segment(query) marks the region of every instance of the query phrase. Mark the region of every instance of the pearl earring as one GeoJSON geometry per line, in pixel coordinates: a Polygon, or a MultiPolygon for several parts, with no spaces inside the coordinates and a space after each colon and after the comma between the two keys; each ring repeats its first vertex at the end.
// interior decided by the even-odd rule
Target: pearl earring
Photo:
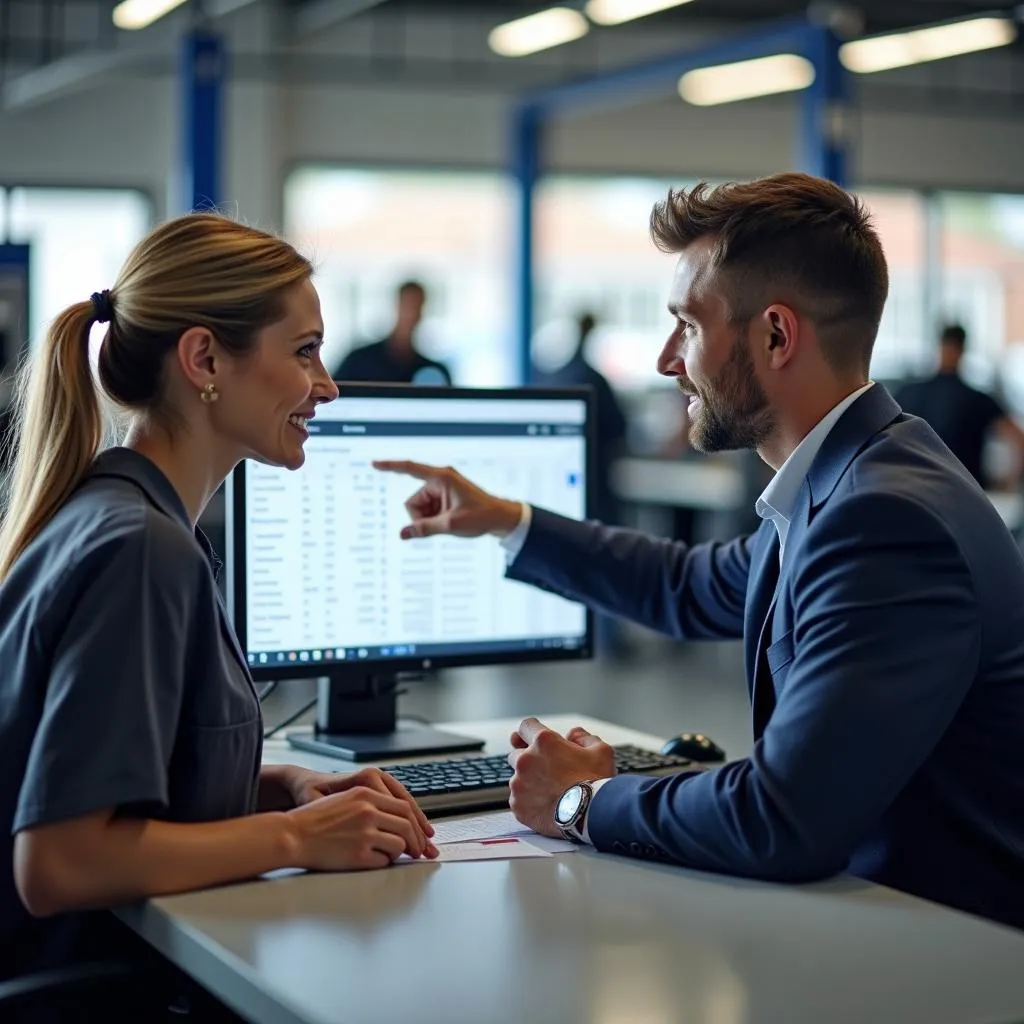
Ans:
{"type": "Polygon", "coordinates": [[[219,396],[216,386],[212,383],[207,383],[200,392],[200,397],[203,402],[207,404],[211,404],[217,401],[219,396]]]}

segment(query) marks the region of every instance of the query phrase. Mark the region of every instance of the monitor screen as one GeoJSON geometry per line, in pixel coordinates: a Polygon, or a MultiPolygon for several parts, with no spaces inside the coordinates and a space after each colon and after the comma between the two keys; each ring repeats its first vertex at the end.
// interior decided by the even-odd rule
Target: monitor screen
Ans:
{"type": "Polygon", "coordinates": [[[255,674],[262,677],[328,674],[343,666],[432,666],[587,655],[590,647],[590,618],[583,605],[503,577],[508,556],[496,538],[463,539],[445,536],[402,541],[400,531],[410,518],[404,504],[420,485],[414,478],[373,469],[373,460],[400,459],[453,468],[499,497],[517,498],[579,520],[587,514],[589,393],[582,391],[427,389],[398,386],[342,385],[341,398],[318,409],[305,446],[305,465],[295,472],[247,461],[236,470],[229,520],[233,614],[246,656],[255,674]]]}

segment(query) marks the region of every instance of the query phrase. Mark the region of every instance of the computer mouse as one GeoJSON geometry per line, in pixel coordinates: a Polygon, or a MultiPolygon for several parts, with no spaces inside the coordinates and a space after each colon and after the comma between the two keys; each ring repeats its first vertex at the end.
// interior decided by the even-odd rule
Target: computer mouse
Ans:
{"type": "Polygon", "coordinates": [[[669,739],[660,750],[663,754],[680,756],[699,763],[726,761],[726,753],[704,734],[685,733],[669,739]]]}

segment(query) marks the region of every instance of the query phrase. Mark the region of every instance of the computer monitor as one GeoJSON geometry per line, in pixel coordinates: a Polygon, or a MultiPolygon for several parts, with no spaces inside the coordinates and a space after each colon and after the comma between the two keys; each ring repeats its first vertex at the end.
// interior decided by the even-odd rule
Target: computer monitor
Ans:
{"type": "Polygon", "coordinates": [[[316,726],[288,733],[289,742],[299,748],[360,761],[480,748],[483,742],[396,719],[396,691],[402,676],[443,667],[590,657],[594,623],[585,606],[505,578],[507,555],[496,538],[464,539],[445,536],[402,541],[399,531],[410,519],[404,503],[420,485],[414,478],[374,470],[373,460],[400,459],[455,468],[483,488],[579,519],[586,517],[591,480],[592,392],[584,388],[493,390],[340,384],[340,398],[319,408],[310,424],[304,466],[293,472],[247,460],[234,471],[226,509],[229,608],[251,671],[257,682],[316,677],[319,686],[316,726]]]}

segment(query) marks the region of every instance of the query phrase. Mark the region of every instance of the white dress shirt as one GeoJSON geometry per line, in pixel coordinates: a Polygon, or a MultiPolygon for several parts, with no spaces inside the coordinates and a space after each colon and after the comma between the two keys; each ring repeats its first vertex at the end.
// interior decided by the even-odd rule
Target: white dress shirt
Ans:
{"type": "MultiPolygon", "coordinates": [[[[849,395],[829,411],[804,438],[782,465],[755,503],[755,511],[762,520],[771,519],[775,526],[780,540],[780,567],[784,556],[786,541],[801,488],[814,460],[828,435],[848,407],[875,383],[870,381],[866,385],[849,395]]],[[[522,502],[519,524],[499,542],[505,548],[508,564],[514,562],[524,544],[532,522],[532,507],[522,502]]],[[[588,823],[585,818],[582,833],[585,843],[590,843],[588,823]]],[[[592,783],[596,797],[597,790],[611,779],[600,779],[592,783]]]]}
{"type": "Polygon", "coordinates": [[[791,522],[802,485],[823,443],[841,416],[852,403],[872,386],[874,382],[869,382],[861,388],[849,395],[829,411],[805,437],[786,460],[766,487],[755,503],[756,514],[763,520],[771,519],[775,526],[780,540],[780,567],[784,557],[786,543],[791,522]]]}
{"type": "Polygon", "coordinates": [[[520,519],[516,527],[499,542],[505,550],[508,564],[514,562],[524,544],[532,522],[532,508],[528,503],[522,502],[520,519]]]}

